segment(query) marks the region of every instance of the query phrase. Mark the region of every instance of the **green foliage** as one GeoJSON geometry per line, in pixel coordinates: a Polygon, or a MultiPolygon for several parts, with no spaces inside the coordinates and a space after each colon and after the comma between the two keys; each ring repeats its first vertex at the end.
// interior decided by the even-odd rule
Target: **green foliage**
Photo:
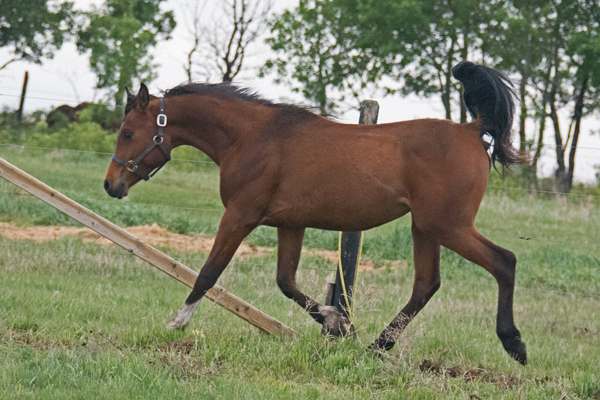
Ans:
{"type": "Polygon", "coordinates": [[[70,121],[68,116],[56,109],[48,113],[46,120],[49,125],[56,129],[66,128],[69,125],[70,121]]]}
{"type": "Polygon", "coordinates": [[[118,104],[122,104],[125,96],[125,87],[133,85],[134,80],[147,82],[153,79],[155,66],[152,62],[153,57],[149,53],[150,48],[156,45],[159,40],[167,39],[175,26],[175,22],[172,11],[161,12],[160,7],[164,0],[106,0],[102,8],[96,8],[92,11],[85,14],[88,20],[80,30],[77,42],[78,50],[82,53],[90,52],[90,64],[92,69],[98,77],[97,88],[102,89],[108,89],[112,98],[118,104]]]}
{"type": "Polygon", "coordinates": [[[72,14],[72,2],[57,3],[46,0],[30,0],[26,1],[16,0],[2,0],[0,4],[0,47],[9,49],[10,55],[8,60],[0,60],[0,70],[12,62],[20,60],[25,60],[30,62],[41,63],[42,58],[51,58],[54,52],[60,47],[69,31],[72,14]]]}
{"type": "Polygon", "coordinates": [[[277,75],[276,82],[291,85],[293,92],[301,92],[306,99],[319,108],[323,115],[336,110],[336,103],[332,100],[344,101],[344,92],[349,91],[356,97],[362,97],[368,82],[367,73],[377,71],[381,67],[379,61],[371,58],[367,53],[356,50],[355,45],[357,38],[353,31],[343,28],[348,25],[347,16],[334,6],[332,1],[301,0],[297,8],[292,11],[286,11],[274,17],[270,24],[272,36],[265,40],[278,55],[278,57],[267,61],[261,71],[261,75],[274,71],[277,75]]]}
{"type": "Polygon", "coordinates": [[[49,134],[47,128],[41,127],[37,129],[25,139],[24,144],[31,146],[45,147],[98,152],[110,152],[114,151],[116,141],[116,137],[112,135],[108,135],[99,125],[92,122],[84,122],[69,125],[49,134]]]}
{"type": "Polygon", "coordinates": [[[78,112],[79,123],[88,123],[92,122],[98,124],[106,130],[112,131],[116,131],[122,122],[124,113],[122,107],[112,107],[107,104],[89,104],[86,108],[78,112]]]}

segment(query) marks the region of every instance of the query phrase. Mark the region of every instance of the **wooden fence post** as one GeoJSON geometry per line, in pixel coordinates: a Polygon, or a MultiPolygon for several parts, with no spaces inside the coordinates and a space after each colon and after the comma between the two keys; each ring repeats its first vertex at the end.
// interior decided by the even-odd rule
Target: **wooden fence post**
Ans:
{"type": "MultiPolygon", "coordinates": [[[[327,293],[325,304],[334,306],[345,316],[349,318],[352,307],[352,296],[357,274],[357,269],[360,257],[363,232],[342,232],[340,235],[340,258],[336,275],[335,283],[328,283],[327,293]]],[[[368,125],[377,123],[379,105],[376,101],[370,100],[365,100],[360,105],[360,111],[359,124],[363,124],[368,125]]]]}
{"type": "Polygon", "coordinates": [[[22,92],[20,100],[19,107],[17,113],[17,121],[20,122],[22,121],[22,118],[27,87],[28,83],[28,71],[25,71],[24,79],[23,83],[22,92]]]}
{"type": "MultiPolygon", "coordinates": [[[[6,161],[0,157],[0,176],[80,222],[101,235],[105,237],[184,284],[192,289],[198,274],[186,266],[137,238],[128,232],[86,208],[6,161]]],[[[285,336],[298,336],[298,333],[277,320],[264,313],[248,303],[219,286],[217,284],[206,293],[205,297],[265,332],[285,336]]]]}

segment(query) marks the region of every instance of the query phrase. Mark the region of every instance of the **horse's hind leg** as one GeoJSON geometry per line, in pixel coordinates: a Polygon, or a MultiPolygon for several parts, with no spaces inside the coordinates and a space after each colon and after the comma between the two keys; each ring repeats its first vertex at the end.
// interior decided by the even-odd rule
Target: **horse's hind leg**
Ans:
{"type": "Polygon", "coordinates": [[[521,340],[520,332],[514,324],[513,311],[513,297],[515,282],[516,258],[512,252],[502,248],[489,241],[476,231],[473,227],[452,232],[441,241],[442,245],[454,251],[465,258],[485,268],[496,279],[499,288],[498,297],[497,333],[505,349],[509,355],[522,364],[526,366],[526,346],[521,340]]]}
{"type": "Polygon", "coordinates": [[[293,300],[308,312],[310,316],[323,326],[324,330],[330,334],[336,336],[345,336],[354,331],[351,322],[340,313],[335,307],[322,305],[312,299],[301,292],[297,286],[295,277],[299,262],[305,228],[298,229],[278,228],[278,253],[277,276],[277,284],[285,295],[289,298],[293,300]]]}
{"type": "Polygon", "coordinates": [[[417,229],[413,224],[412,230],[414,253],[414,262],[415,274],[412,294],[410,299],[403,309],[385,329],[376,341],[371,345],[371,349],[375,351],[386,351],[391,349],[400,335],[408,324],[420,310],[424,307],[440,286],[440,274],[439,270],[440,262],[440,245],[438,241],[417,229]]]}
{"type": "Polygon", "coordinates": [[[235,210],[227,209],[222,219],[212,248],[210,254],[200,272],[193,287],[192,291],[174,318],[167,326],[168,329],[184,329],[190,322],[202,298],[206,292],[214,286],[217,280],[232,258],[242,241],[257,225],[249,222],[246,217],[240,216],[241,213],[235,210]]]}

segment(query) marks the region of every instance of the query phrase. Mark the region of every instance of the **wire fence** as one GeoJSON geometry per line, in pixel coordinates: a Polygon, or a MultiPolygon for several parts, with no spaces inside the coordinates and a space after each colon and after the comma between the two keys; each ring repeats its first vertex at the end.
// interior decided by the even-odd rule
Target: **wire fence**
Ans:
{"type": "MultiPolygon", "coordinates": [[[[130,207],[135,206],[198,212],[223,213],[225,208],[204,208],[180,206],[168,204],[143,203],[130,201],[124,202],[118,202],[114,200],[85,197],[71,196],[73,200],[83,203],[100,203],[110,205],[114,207],[130,207]]],[[[600,197],[599,195],[574,193],[566,193],[537,189],[531,189],[519,187],[488,185],[488,189],[507,192],[512,191],[527,192],[525,193],[559,196],[563,197],[596,199],[600,197]]],[[[49,151],[81,152],[83,153],[103,155],[111,155],[111,153],[54,148],[16,145],[11,143],[0,143],[0,146],[49,151]]],[[[519,235],[503,237],[510,239],[532,240],[552,243],[575,244],[582,245],[599,246],[600,244],[587,241],[562,241],[519,235]]],[[[41,202],[42,201],[27,193],[16,191],[0,191],[2,194],[34,198],[41,202]]],[[[180,159],[173,159],[173,161],[203,163],[212,164],[217,165],[211,161],[180,159]]]]}
{"type": "MultiPolygon", "coordinates": [[[[550,195],[564,196],[583,197],[600,198],[599,195],[588,194],[570,193],[537,189],[505,186],[498,186],[488,185],[487,188],[490,189],[513,190],[522,191],[533,193],[538,193],[550,195]]],[[[112,153],[91,151],[60,148],[44,147],[23,145],[19,145],[11,143],[0,143],[0,147],[10,147],[24,149],[71,152],[112,156],[112,153]]],[[[212,161],[189,159],[184,159],[172,158],[171,161],[182,162],[189,162],[194,163],[215,165],[217,164],[212,161]]],[[[600,150],[600,148],[596,149],[592,150],[600,150]]]]}
{"type": "MultiPolygon", "coordinates": [[[[129,202],[118,202],[107,200],[85,198],[73,199],[82,202],[94,202],[110,204],[118,207],[141,206],[200,212],[223,213],[224,209],[214,209],[177,206],[173,205],[129,202]]],[[[600,198],[598,195],[573,193],[563,193],[552,191],[528,188],[491,185],[488,189],[500,191],[518,191],[536,194],[583,198],[600,198]]],[[[568,240],[556,240],[519,235],[503,236],[495,236],[513,240],[536,241],[557,244],[562,244],[592,246],[600,246],[600,243],[596,243],[585,240],[572,241],[568,240]]],[[[110,156],[112,153],[70,149],[21,145],[10,143],[0,143],[0,147],[6,147],[36,150],[69,152],[110,156]]],[[[535,292],[591,298],[600,298],[600,294],[581,293],[539,288],[517,287],[517,291],[535,292]]],[[[95,251],[79,250],[91,254],[103,254],[116,257],[137,257],[125,251],[121,252],[105,251],[95,251]]],[[[33,249],[52,250],[49,246],[30,244],[12,244],[0,243],[1,247],[17,247],[33,249]]],[[[262,267],[267,266],[274,267],[276,263],[258,263],[234,261],[229,265],[236,266],[251,266],[262,267]]],[[[171,161],[217,165],[211,161],[188,159],[179,159],[175,158],[171,161]]],[[[72,100],[29,96],[38,100],[59,101],[67,103],[80,103],[72,100]]],[[[302,269],[314,270],[329,273],[335,272],[336,268],[312,268],[303,266],[302,269]]],[[[489,284],[451,281],[455,284],[466,285],[476,285],[488,287],[497,287],[489,284]]],[[[0,193],[9,195],[35,197],[27,193],[4,191],[0,191],[0,193]]],[[[205,262],[205,258],[185,258],[177,258],[182,262],[205,262]]],[[[533,144],[533,149],[539,145],[547,149],[554,149],[558,146],[554,143],[543,143],[541,144],[533,144]]],[[[577,146],[578,150],[600,151],[600,148],[584,146],[577,146]]],[[[21,98],[21,95],[15,95],[0,93],[0,96],[21,98]]],[[[573,146],[562,146],[562,150],[568,150],[573,146]]],[[[89,102],[89,104],[107,105],[106,104],[89,102]]],[[[527,146],[532,146],[531,142],[524,142],[527,146]]]]}
{"type": "MultiPolygon", "coordinates": [[[[600,299],[600,294],[576,292],[543,288],[537,288],[518,286],[514,287],[517,292],[542,293],[564,296],[574,296],[582,298],[600,299]]],[[[57,251],[63,254],[68,254],[65,247],[34,244],[24,244],[0,243],[0,247],[9,247],[22,248],[30,250],[40,250],[46,252],[57,251]]],[[[137,260],[137,256],[124,250],[120,252],[110,251],[100,251],[96,250],[92,251],[78,248],[76,252],[95,256],[99,254],[107,255],[113,257],[125,257],[137,260]]],[[[276,268],[276,262],[265,263],[241,261],[233,261],[228,264],[228,267],[232,267],[249,266],[261,268],[276,268]]],[[[478,282],[467,282],[444,278],[444,284],[449,283],[455,286],[478,286],[497,289],[497,285],[478,282]]],[[[328,274],[332,274],[336,272],[337,268],[336,266],[329,268],[313,268],[303,265],[299,269],[299,271],[306,270],[322,272],[328,274]]],[[[184,257],[173,257],[180,262],[198,262],[203,263],[207,258],[184,257]]]]}
{"type": "MultiPolygon", "coordinates": [[[[18,94],[0,93],[0,97],[4,97],[19,98],[24,97],[37,100],[51,101],[55,101],[67,103],[77,104],[84,103],[92,105],[97,105],[109,107],[116,107],[123,108],[126,106],[114,106],[106,103],[89,101],[79,101],[71,99],[65,99],[46,97],[24,96],[18,94]]],[[[534,150],[538,146],[554,148],[559,147],[554,143],[541,143],[541,144],[529,141],[518,141],[514,143],[527,145],[529,149],[534,150]]],[[[579,150],[600,150],[600,148],[583,146],[565,145],[561,146],[564,151],[569,150],[575,147],[579,150]]]]}

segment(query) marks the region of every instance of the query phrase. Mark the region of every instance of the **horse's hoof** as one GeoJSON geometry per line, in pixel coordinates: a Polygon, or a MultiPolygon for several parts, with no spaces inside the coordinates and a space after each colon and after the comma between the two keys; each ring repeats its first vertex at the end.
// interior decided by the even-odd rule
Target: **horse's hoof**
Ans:
{"type": "Polygon", "coordinates": [[[526,347],[525,343],[520,340],[520,336],[519,336],[508,339],[505,339],[502,343],[504,348],[511,357],[524,366],[528,365],[527,364],[527,354],[526,347]]]}
{"type": "Polygon", "coordinates": [[[173,320],[166,325],[166,329],[169,330],[175,330],[175,329],[184,331],[185,329],[189,323],[189,321],[185,321],[178,313],[173,320]]]}
{"type": "Polygon", "coordinates": [[[349,319],[345,317],[333,306],[320,306],[319,311],[324,318],[321,331],[322,335],[328,335],[336,337],[350,337],[356,338],[355,328],[349,319]]]}
{"type": "Polygon", "coordinates": [[[184,330],[188,326],[191,321],[195,311],[198,305],[198,301],[197,303],[189,305],[185,304],[179,309],[176,315],[171,322],[167,324],[166,328],[169,330],[174,329],[184,330]]]}

